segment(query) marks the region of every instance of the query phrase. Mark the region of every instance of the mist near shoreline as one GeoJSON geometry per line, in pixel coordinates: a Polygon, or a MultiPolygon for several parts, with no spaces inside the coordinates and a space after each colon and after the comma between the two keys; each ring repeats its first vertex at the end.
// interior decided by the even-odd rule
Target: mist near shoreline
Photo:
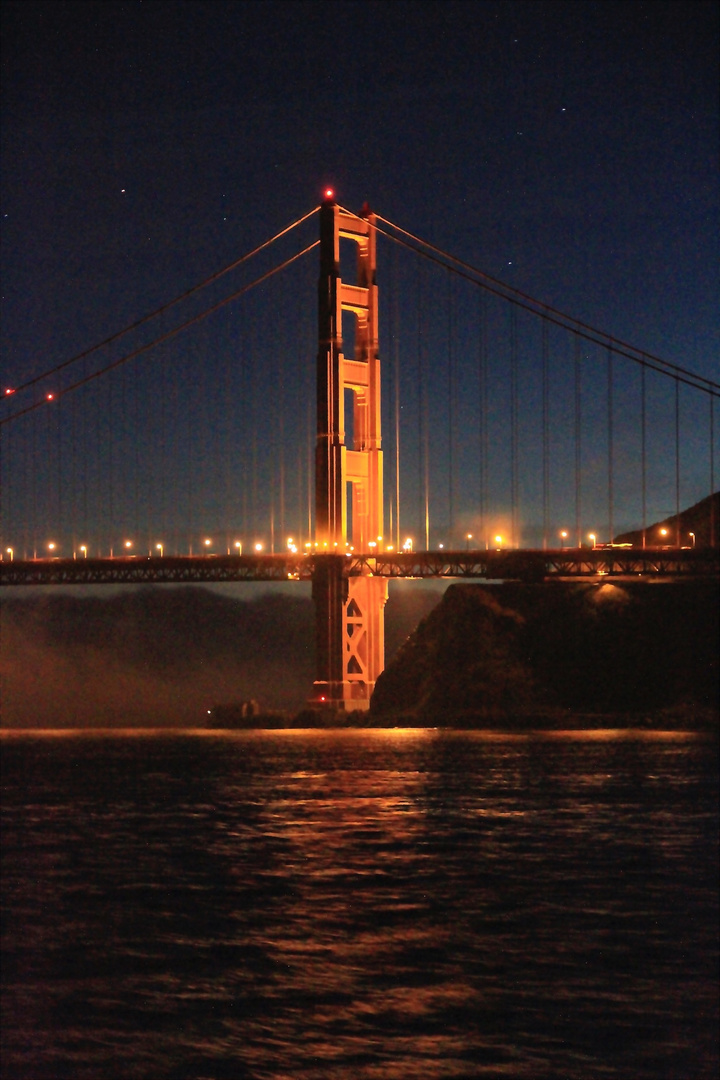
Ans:
{"type": "MultiPolygon", "coordinates": [[[[16,591],[0,605],[0,722],[3,727],[75,727],[196,726],[204,723],[209,709],[218,704],[254,699],[265,709],[295,712],[303,708],[310,696],[315,675],[314,608],[308,589],[255,590],[249,599],[242,587],[206,588],[189,586],[82,592],[70,589],[16,591]]],[[[404,583],[393,589],[386,610],[386,657],[388,661],[422,618],[440,601],[444,587],[404,583]]]]}

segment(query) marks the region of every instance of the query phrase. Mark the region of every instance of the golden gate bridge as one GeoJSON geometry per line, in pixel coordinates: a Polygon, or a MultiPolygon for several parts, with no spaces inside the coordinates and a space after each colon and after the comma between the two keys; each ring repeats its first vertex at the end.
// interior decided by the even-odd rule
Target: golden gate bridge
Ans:
{"type": "Polygon", "coordinates": [[[682,530],[680,508],[714,493],[716,382],[631,346],[497,280],[366,208],[355,215],[327,193],[322,204],[187,292],[93,346],[4,391],[0,433],[0,585],[32,585],[261,582],[311,582],[316,610],[316,700],[341,708],[366,708],[384,661],[383,612],[392,578],[448,577],[536,581],[555,578],[718,574],[717,526],[712,498],[707,535],[682,530]],[[637,544],[616,544],[619,522],[636,530],[637,544]],[[378,289],[377,245],[388,248],[382,290],[378,289]],[[219,291],[229,274],[241,278],[228,293],[219,291]]]}

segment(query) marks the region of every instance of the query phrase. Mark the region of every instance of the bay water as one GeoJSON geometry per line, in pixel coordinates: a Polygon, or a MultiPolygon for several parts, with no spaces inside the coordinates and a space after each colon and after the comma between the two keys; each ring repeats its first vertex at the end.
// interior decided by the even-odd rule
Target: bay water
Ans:
{"type": "Polygon", "coordinates": [[[446,1080],[470,1077],[537,1078],[700,1078],[718,1075],[718,741],[708,734],[623,731],[512,734],[422,729],[343,731],[92,731],[2,733],[2,1077],[6,1080],[281,1080],[446,1080]]]}

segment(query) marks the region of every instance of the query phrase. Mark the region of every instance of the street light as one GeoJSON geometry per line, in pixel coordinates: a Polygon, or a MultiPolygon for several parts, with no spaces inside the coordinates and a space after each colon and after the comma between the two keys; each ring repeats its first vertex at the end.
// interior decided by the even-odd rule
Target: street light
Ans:
{"type": "Polygon", "coordinates": [[[6,548],[7,552],[10,556],[10,561],[13,561],[14,557],[14,549],[11,547],[6,548]]]}
{"type": "Polygon", "coordinates": [[[242,555],[242,544],[239,540],[234,543],[234,546],[238,555],[242,555]]]}
{"type": "Polygon", "coordinates": [[[592,543],[592,548],[595,549],[596,545],[596,534],[593,533],[589,533],[588,536],[592,543]]]}
{"type": "Polygon", "coordinates": [[[691,545],[693,548],[695,547],[696,539],[695,533],[691,531],[690,530],[688,534],[691,539],[691,545]]]}
{"type": "Polygon", "coordinates": [[[156,549],[160,552],[160,556],[162,559],[164,552],[164,545],[162,542],[158,542],[157,544],[156,542],[156,549]]]}
{"type": "Polygon", "coordinates": [[[568,534],[567,530],[563,530],[560,532],[561,544],[561,551],[564,547],[564,541],[568,538],[568,534]]]}
{"type": "Polygon", "coordinates": [[[133,542],[130,540],[126,540],[124,544],[125,549],[128,551],[133,547],[133,542]]]}
{"type": "Polygon", "coordinates": [[[502,536],[498,535],[496,535],[494,539],[496,544],[497,546],[498,544],[498,550],[502,542],[502,536]]]}
{"type": "Polygon", "coordinates": [[[254,550],[259,553],[263,550],[263,544],[259,542],[256,542],[254,546],[254,550]]]}
{"type": "Polygon", "coordinates": [[[413,548],[413,543],[412,538],[408,537],[405,541],[403,545],[403,550],[408,552],[412,552],[413,548]]]}
{"type": "Polygon", "coordinates": [[[472,541],[472,533],[467,533],[466,538],[466,550],[469,550],[470,544],[471,539],[472,541]]]}

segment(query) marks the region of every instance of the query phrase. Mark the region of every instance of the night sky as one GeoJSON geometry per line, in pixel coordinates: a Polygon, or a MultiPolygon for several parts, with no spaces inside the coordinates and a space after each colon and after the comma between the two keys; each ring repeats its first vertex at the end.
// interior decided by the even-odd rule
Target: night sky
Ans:
{"type": "MultiPolygon", "coordinates": [[[[358,210],[366,199],[380,214],[498,278],[614,336],[709,378],[718,379],[718,6],[713,3],[123,3],[5,2],[3,10],[2,237],[2,387],[13,387],[88,347],[206,278],[317,205],[329,183],[343,205],[358,210]]],[[[186,527],[168,509],[181,501],[166,478],[158,495],[147,462],[161,463],[167,475],[194,473],[193,530],[229,531],[269,517],[262,491],[271,486],[276,534],[302,527],[308,477],[295,464],[313,437],[308,410],[314,379],[316,254],[311,254],[291,300],[267,293],[251,307],[223,315],[216,327],[145,363],[149,406],[133,401],[141,386],[131,371],[102,399],[101,381],[56,420],[43,420],[31,444],[31,419],[13,425],[14,450],[32,465],[13,466],[13,446],[5,449],[5,545],[16,527],[27,545],[45,529],[60,532],[66,552],[91,529],[100,480],[126,461],[124,487],[114,502],[149,539],[186,527]],[[80,482],[73,495],[42,494],[49,466],[37,464],[43,450],[62,476],[80,482]],[[267,483],[262,479],[263,444],[280,445],[283,475],[267,483]],[[100,409],[120,414],[123,434],[108,465],[108,439],[100,409]],[[205,464],[196,447],[204,422],[225,472],[205,464]],[[158,443],[141,442],[161,399],[169,402],[158,443]],[[187,421],[189,385],[205,396],[205,420],[187,421]],[[232,420],[249,399],[253,419],[239,423],[250,441],[242,448],[232,420]],[[261,313],[268,317],[275,359],[257,360],[268,340],[261,313]],[[274,389],[277,395],[262,435],[257,422],[274,389]],[[36,486],[33,513],[21,505],[31,479],[36,486]],[[197,490],[216,490],[212,505],[197,507],[197,490]],[[100,457],[94,462],[74,447],[94,445],[100,457]],[[297,370],[281,360],[287,349],[297,354],[297,370]],[[62,429],[59,451],[45,441],[62,429]],[[245,319],[246,343],[231,319],[245,319]],[[237,492],[238,473],[254,491],[237,492]]],[[[447,282],[405,267],[397,248],[380,244],[378,277],[382,295],[381,357],[401,363],[409,384],[402,408],[413,411],[412,355],[422,297],[435,291],[438,327],[447,319],[447,282]]],[[[636,458],[638,401],[638,373],[615,371],[616,530],[639,525],[637,462],[627,492],[621,479],[625,458],[636,458]]],[[[436,393],[443,430],[472,410],[472,381],[460,359],[474,349],[470,299],[459,284],[449,303],[459,331],[450,359],[437,330],[427,332],[428,368],[442,381],[453,363],[457,414],[452,418],[436,393]]],[[[708,495],[707,400],[698,405],[682,398],[682,505],[708,495]]],[[[648,517],[674,510],[674,465],[655,456],[649,465],[648,517]]],[[[473,483],[473,449],[455,445],[457,535],[478,520],[471,497],[458,494],[473,483]]],[[[584,529],[604,518],[601,448],[583,463],[584,529]]],[[[572,459],[568,343],[552,340],[558,359],[557,413],[566,428],[556,452],[572,459]]],[[[402,443],[410,458],[403,475],[403,514],[417,527],[419,435],[410,431],[402,443]]],[[[552,466],[553,527],[573,523],[571,464],[552,466]]],[[[604,358],[589,356],[582,411],[591,420],[593,384],[603,402],[604,358]]],[[[432,487],[441,493],[448,449],[439,437],[432,487]]],[[[537,528],[540,512],[522,477],[526,529],[537,528]]],[[[674,388],[653,388],[661,415],[672,421],[674,388]]],[[[385,430],[392,425],[393,377],[387,369],[385,430]]],[[[674,441],[659,421],[649,445],[674,441]]],[[[389,437],[385,476],[394,484],[389,437]]],[[[435,518],[446,529],[447,506],[439,505],[435,518]]],[[[28,389],[23,406],[50,386],[28,389]]],[[[521,325],[520,345],[537,350],[521,325]]],[[[507,460],[490,474],[506,478],[507,460]]],[[[317,235],[312,221],[301,243],[317,235]]]]}

